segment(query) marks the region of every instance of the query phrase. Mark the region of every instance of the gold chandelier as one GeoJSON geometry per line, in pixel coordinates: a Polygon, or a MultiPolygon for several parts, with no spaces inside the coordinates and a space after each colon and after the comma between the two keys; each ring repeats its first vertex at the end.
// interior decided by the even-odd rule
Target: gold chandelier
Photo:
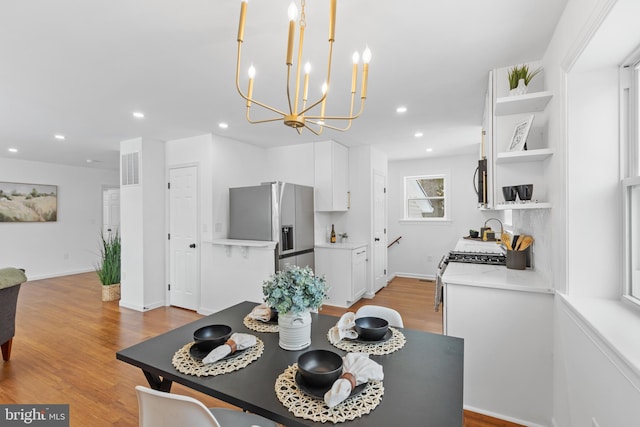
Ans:
{"type": "Polygon", "coordinates": [[[336,0],[330,0],[329,35],[329,52],[326,79],[322,87],[322,97],[308,106],[308,90],[311,65],[307,62],[304,67],[304,75],[302,91],[300,86],[304,37],[306,25],[305,8],[305,0],[301,0],[301,11],[299,23],[299,37],[297,59],[295,73],[295,96],[291,97],[291,81],[294,52],[294,42],[296,26],[297,9],[293,1],[289,7],[289,29],[286,61],[287,71],[287,78],[286,91],[288,103],[288,109],[283,111],[253,99],[253,89],[256,70],[252,64],[248,72],[249,76],[248,89],[245,95],[240,88],[241,49],[243,44],[247,5],[247,0],[242,0],[237,40],[238,44],[236,76],[236,86],[239,93],[246,101],[246,118],[252,124],[278,121],[282,120],[284,124],[297,130],[300,135],[303,128],[307,128],[316,135],[320,135],[324,127],[340,131],[345,131],[349,129],[353,120],[357,118],[362,114],[367,93],[368,68],[371,57],[371,53],[368,46],[362,54],[363,59],[360,108],[357,114],[353,114],[356,92],[359,56],[358,52],[354,52],[351,85],[351,96],[350,111],[348,116],[331,116],[325,115],[325,107],[330,84],[333,44],[335,40],[336,0]],[[261,120],[252,120],[250,116],[250,110],[252,102],[277,114],[277,117],[261,120]],[[328,121],[347,121],[346,126],[341,128],[328,123],[328,121]],[[320,104],[320,114],[312,114],[311,110],[320,104]]]}

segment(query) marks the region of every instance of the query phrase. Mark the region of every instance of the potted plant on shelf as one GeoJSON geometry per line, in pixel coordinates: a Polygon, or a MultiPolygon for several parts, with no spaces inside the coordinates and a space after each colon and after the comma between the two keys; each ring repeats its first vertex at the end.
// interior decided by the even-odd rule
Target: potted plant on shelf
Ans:
{"type": "Polygon", "coordinates": [[[288,266],[283,270],[277,272],[267,280],[263,282],[263,291],[265,304],[278,312],[279,340],[280,347],[287,350],[298,350],[308,347],[311,342],[311,319],[310,310],[316,310],[320,308],[327,296],[327,287],[325,278],[316,276],[310,267],[288,266]]]}
{"type": "Polygon", "coordinates": [[[510,92],[511,95],[522,95],[527,93],[527,87],[532,79],[543,70],[541,66],[534,71],[530,71],[528,65],[524,64],[520,66],[514,66],[508,73],[508,77],[510,92]]]}
{"type": "Polygon", "coordinates": [[[108,236],[101,233],[100,261],[95,269],[102,284],[102,301],[114,301],[120,299],[121,260],[121,239],[118,231],[116,231],[108,236]]]}

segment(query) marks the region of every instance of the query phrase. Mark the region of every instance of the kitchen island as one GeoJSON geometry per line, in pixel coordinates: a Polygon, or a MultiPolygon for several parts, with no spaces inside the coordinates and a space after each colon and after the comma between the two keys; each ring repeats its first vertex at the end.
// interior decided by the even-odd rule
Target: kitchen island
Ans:
{"type": "Polygon", "coordinates": [[[444,295],[443,326],[445,335],[463,338],[465,342],[465,356],[464,405],[466,409],[526,425],[537,426],[549,425],[552,412],[552,367],[554,290],[552,284],[535,270],[511,270],[504,266],[450,262],[442,276],[444,295]]]}

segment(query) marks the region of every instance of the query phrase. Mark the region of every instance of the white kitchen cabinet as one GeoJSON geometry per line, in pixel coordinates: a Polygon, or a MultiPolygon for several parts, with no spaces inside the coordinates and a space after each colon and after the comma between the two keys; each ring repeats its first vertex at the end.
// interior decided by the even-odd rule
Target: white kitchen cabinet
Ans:
{"type": "Polygon", "coordinates": [[[554,296],[551,284],[531,270],[509,270],[502,266],[493,266],[474,264],[450,263],[443,276],[444,288],[444,329],[446,335],[463,338],[465,348],[464,375],[464,408],[474,408],[523,425],[548,425],[552,415],[553,333],[553,314],[554,296]]]}
{"type": "Polygon", "coordinates": [[[326,304],[341,307],[349,307],[363,296],[366,290],[367,270],[367,246],[363,244],[337,244],[316,245],[315,252],[316,274],[325,276],[329,290],[329,298],[326,304]]]}
{"type": "Polygon", "coordinates": [[[348,180],[348,149],[344,146],[333,141],[315,142],[314,147],[315,169],[315,211],[347,211],[349,207],[348,180]]]}

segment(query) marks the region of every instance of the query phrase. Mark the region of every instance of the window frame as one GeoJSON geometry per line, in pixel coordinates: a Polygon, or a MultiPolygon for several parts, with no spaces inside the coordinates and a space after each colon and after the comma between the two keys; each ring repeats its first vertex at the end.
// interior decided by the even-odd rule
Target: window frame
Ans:
{"type": "MultiPolygon", "coordinates": [[[[633,295],[633,263],[634,245],[636,253],[640,247],[638,242],[634,243],[632,232],[640,227],[640,220],[636,219],[635,223],[630,211],[632,207],[632,193],[634,189],[640,188],[640,95],[640,50],[637,50],[620,68],[620,131],[621,145],[620,149],[622,214],[621,239],[624,245],[622,249],[623,256],[622,269],[623,284],[621,300],[640,309],[640,291],[637,295],[633,295]]],[[[640,203],[636,199],[635,206],[640,203]]]]}
{"type": "MultiPolygon", "coordinates": [[[[403,214],[402,221],[409,222],[446,222],[451,220],[449,197],[449,178],[448,174],[442,173],[437,173],[433,174],[427,174],[408,176],[404,176],[403,181],[403,214]],[[430,217],[414,218],[408,216],[408,200],[407,183],[411,180],[417,180],[420,179],[443,179],[444,196],[442,197],[444,209],[444,217],[430,217]]],[[[441,199],[434,197],[427,197],[427,199],[441,199]]]]}

